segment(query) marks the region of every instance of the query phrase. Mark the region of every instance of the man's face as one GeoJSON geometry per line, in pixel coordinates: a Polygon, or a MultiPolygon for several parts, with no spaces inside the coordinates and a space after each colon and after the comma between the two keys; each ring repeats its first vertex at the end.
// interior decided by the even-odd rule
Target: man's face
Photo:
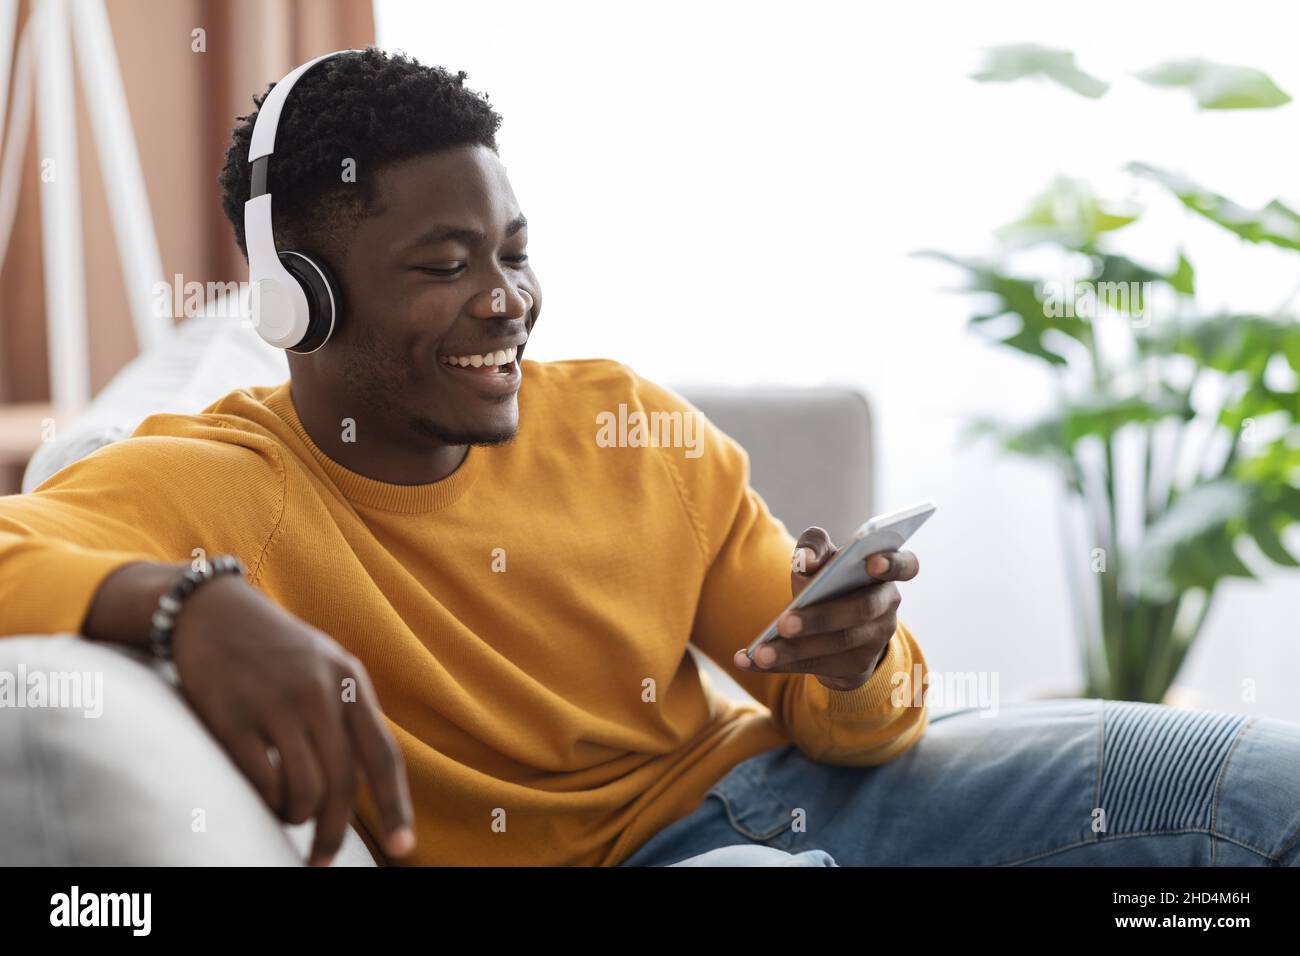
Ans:
{"type": "Polygon", "coordinates": [[[345,307],[331,342],[310,358],[312,371],[342,409],[356,403],[365,428],[382,429],[393,440],[420,446],[499,443],[511,439],[518,425],[519,360],[541,305],[541,289],[527,258],[527,228],[499,157],[485,146],[455,147],[391,165],[376,173],[374,183],[380,214],[361,219],[339,264],[345,307]]]}

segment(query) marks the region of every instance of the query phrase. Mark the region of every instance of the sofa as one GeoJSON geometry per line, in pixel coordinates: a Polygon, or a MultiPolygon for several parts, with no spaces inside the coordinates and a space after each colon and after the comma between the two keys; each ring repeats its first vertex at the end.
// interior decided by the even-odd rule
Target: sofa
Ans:
{"type": "MultiPolygon", "coordinates": [[[[0,673],[58,673],[82,679],[82,708],[0,708],[0,865],[302,865],[311,842],[312,824],[284,825],[267,808],[185,702],[166,669],[144,653],[66,635],[0,637],[0,673]]],[[[869,514],[872,506],[872,423],[868,400],[858,391],[842,388],[795,389],[768,387],[741,390],[677,385],[676,389],[749,451],[752,484],[793,534],[818,523],[839,543],[869,514]]],[[[183,321],[165,342],[130,362],[75,422],[65,426],[31,458],[22,480],[27,494],[60,469],[110,442],[125,439],[146,416],[159,412],[196,413],[234,388],[280,382],[288,377],[287,358],[239,323],[216,312],[183,321]]],[[[355,830],[350,830],[334,866],[375,866],[375,862],[355,830]]],[[[749,699],[723,670],[692,648],[705,676],[724,696],[749,699]]]]}

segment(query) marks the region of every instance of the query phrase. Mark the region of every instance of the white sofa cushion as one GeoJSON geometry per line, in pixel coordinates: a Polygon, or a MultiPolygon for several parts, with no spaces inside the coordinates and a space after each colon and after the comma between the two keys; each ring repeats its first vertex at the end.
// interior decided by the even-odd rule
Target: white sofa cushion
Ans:
{"type": "MultiPolygon", "coordinates": [[[[79,706],[17,707],[9,698],[0,709],[0,865],[298,865],[305,859],[313,825],[286,828],[275,818],[151,657],[130,650],[69,636],[10,637],[0,640],[0,679],[21,694],[37,679],[50,683],[53,675],[80,675],[83,690],[100,687],[98,698],[83,696],[79,706]]],[[[350,828],[334,866],[374,866],[373,860],[360,837],[350,828]]]]}

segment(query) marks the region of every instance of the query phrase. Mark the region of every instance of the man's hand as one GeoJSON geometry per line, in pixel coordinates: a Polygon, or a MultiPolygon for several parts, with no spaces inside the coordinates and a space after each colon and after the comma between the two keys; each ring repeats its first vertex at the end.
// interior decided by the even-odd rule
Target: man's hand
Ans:
{"type": "MultiPolygon", "coordinates": [[[[912,580],[919,572],[919,561],[911,551],[882,551],[866,558],[866,570],[875,581],[860,589],[783,615],[778,624],[779,638],[760,646],[751,662],[744,648],[736,653],[734,663],[742,669],[779,673],[803,672],[815,675],[826,688],[848,692],[864,684],[875,671],[897,626],[896,612],[902,597],[894,581],[912,580]]],[[[824,528],[810,527],[798,539],[791,572],[792,596],[799,594],[819,569],[838,553],[824,528]]]]}
{"type": "Polygon", "coordinates": [[[173,655],[183,694],[272,810],[290,824],[316,819],[311,865],[327,865],[340,848],[352,812],[359,772],[366,778],[382,819],[386,853],[404,857],[414,846],[413,815],[402,755],[386,726],[365,667],[332,639],[278,606],[239,577],[221,577],[200,586],[182,605],[174,629],[173,655]],[[267,750],[273,747],[278,757],[273,761],[267,750]]]}

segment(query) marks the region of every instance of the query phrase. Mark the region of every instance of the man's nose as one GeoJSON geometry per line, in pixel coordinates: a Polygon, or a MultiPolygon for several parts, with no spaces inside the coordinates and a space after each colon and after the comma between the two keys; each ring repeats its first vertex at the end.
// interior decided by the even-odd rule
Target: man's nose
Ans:
{"type": "Polygon", "coordinates": [[[506,283],[486,289],[474,311],[475,316],[483,318],[498,318],[527,319],[534,305],[534,299],[526,290],[513,288],[506,283]]]}

